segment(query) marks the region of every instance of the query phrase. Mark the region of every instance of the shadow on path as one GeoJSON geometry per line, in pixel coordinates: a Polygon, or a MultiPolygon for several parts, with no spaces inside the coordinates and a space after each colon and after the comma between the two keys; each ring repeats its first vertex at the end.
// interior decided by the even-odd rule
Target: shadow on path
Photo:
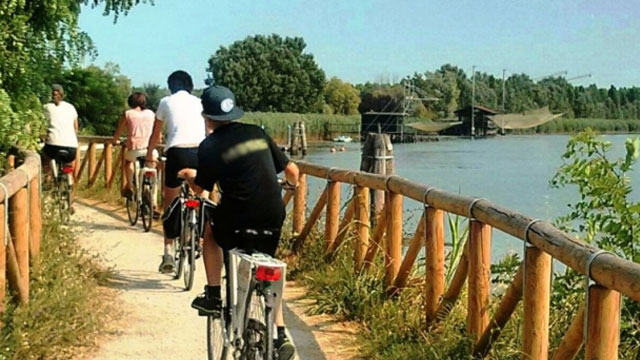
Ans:
{"type": "MultiPolygon", "coordinates": [[[[132,230],[138,230],[141,232],[145,232],[140,225],[140,220],[139,218],[136,226],[129,226],[129,219],[119,214],[118,215],[118,211],[108,210],[100,206],[101,203],[91,204],[81,199],[76,199],[75,202],[92,209],[102,214],[123,222],[132,230]]],[[[163,236],[163,232],[161,230],[152,228],[150,232],[158,235],[163,236]]],[[[113,228],[110,230],[127,230],[123,227],[121,228],[113,228]]],[[[95,227],[96,223],[86,223],[90,225],[89,227],[95,227]]],[[[156,222],[160,223],[161,220],[154,220],[154,225],[156,222]]]]}
{"type": "Polygon", "coordinates": [[[175,286],[168,282],[174,282],[173,277],[169,275],[163,275],[156,272],[149,271],[127,270],[118,270],[117,272],[108,278],[105,282],[105,286],[121,290],[126,290],[148,292],[161,292],[170,293],[185,292],[182,287],[175,286]]]}

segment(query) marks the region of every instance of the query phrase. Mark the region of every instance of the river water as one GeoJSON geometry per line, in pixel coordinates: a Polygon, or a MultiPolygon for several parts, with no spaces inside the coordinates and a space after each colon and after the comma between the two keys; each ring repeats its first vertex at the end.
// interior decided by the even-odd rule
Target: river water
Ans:
{"type": "MultiPolygon", "coordinates": [[[[568,212],[567,204],[578,200],[577,189],[573,187],[554,189],[549,188],[549,181],[562,164],[561,156],[570,137],[565,135],[518,135],[482,139],[460,139],[408,144],[394,144],[394,151],[396,174],[414,181],[464,195],[486,198],[495,203],[531,217],[551,221],[568,212]]],[[[305,160],[311,162],[331,167],[353,169],[360,169],[360,143],[348,143],[345,152],[329,153],[329,145],[311,148],[305,160]]],[[[521,252],[522,242],[494,229],[493,233],[492,256],[494,262],[509,252],[521,252]]],[[[405,199],[405,208],[407,216],[405,232],[412,233],[422,208],[422,204],[405,199]]],[[[612,142],[611,158],[623,156],[625,139],[636,135],[609,135],[605,138],[612,142]]],[[[310,202],[314,202],[323,186],[323,181],[310,179],[310,202]]],[[[632,187],[637,190],[631,195],[636,201],[640,194],[640,169],[632,170],[632,187]]],[[[343,201],[349,197],[349,189],[343,185],[343,201]]]]}

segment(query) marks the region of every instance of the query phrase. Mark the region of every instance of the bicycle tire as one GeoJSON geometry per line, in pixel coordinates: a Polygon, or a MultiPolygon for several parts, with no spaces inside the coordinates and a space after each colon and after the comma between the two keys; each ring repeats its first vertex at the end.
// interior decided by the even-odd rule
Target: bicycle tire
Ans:
{"type": "Polygon", "coordinates": [[[198,235],[195,226],[186,225],[188,226],[188,237],[186,242],[186,246],[185,252],[186,258],[184,262],[184,283],[186,291],[190,291],[193,287],[195,270],[196,266],[195,257],[195,248],[198,235]]]}
{"type": "Polygon", "coordinates": [[[140,215],[142,219],[143,228],[145,232],[149,232],[152,226],[153,214],[151,192],[148,185],[143,185],[142,198],[140,209],[140,215]]]}
{"type": "Polygon", "coordinates": [[[221,278],[221,285],[222,312],[219,317],[209,316],[207,318],[207,352],[208,360],[227,360],[227,355],[230,350],[226,345],[224,336],[225,332],[226,320],[225,321],[226,305],[228,300],[226,296],[227,290],[226,278],[223,274],[221,278]]]}
{"type": "Polygon", "coordinates": [[[137,202],[134,198],[127,197],[125,201],[126,208],[129,222],[131,226],[135,226],[136,225],[139,213],[139,207],[137,202]]]}
{"type": "Polygon", "coordinates": [[[184,265],[184,258],[185,258],[182,244],[183,244],[182,234],[176,239],[174,239],[174,259],[176,263],[176,272],[173,278],[176,280],[180,278],[182,274],[184,265]]]}
{"type": "Polygon", "coordinates": [[[274,337],[273,330],[274,332],[275,313],[274,309],[269,306],[265,306],[266,339],[265,343],[266,353],[266,357],[263,358],[266,360],[272,360],[276,357],[274,356],[275,352],[274,348],[275,346],[274,341],[274,337]]]}
{"type": "Polygon", "coordinates": [[[59,213],[62,223],[66,224],[70,221],[71,203],[70,192],[71,190],[67,179],[63,177],[59,184],[58,197],[59,195],[58,203],[58,207],[60,214],[59,213]]]}
{"type": "Polygon", "coordinates": [[[254,285],[246,301],[243,338],[244,339],[241,359],[253,360],[262,359],[272,359],[267,352],[273,345],[269,346],[267,342],[273,342],[272,335],[270,339],[268,334],[273,332],[267,329],[267,325],[265,321],[268,318],[264,300],[258,292],[255,285],[254,285]]]}

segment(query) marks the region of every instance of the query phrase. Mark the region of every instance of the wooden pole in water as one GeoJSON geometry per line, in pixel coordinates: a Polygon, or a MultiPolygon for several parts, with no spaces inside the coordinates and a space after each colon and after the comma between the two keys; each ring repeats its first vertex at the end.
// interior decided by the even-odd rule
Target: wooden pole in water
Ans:
{"type": "Polygon", "coordinates": [[[491,227],[474,219],[470,219],[469,242],[469,249],[468,254],[469,258],[468,287],[468,308],[467,321],[468,331],[474,341],[478,340],[488,324],[489,320],[490,271],[491,261],[491,227]]]}
{"type": "MultiPolygon", "coordinates": [[[[363,148],[361,164],[361,170],[370,173],[385,175],[391,175],[394,171],[394,167],[391,140],[387,134],[379,134],[369,133],[366,138],[363,148]]],[[[380,213],[384,207],[385,195],[384,190],[372,190],[371,202],[372,204],[371,219],[374,224],[380,213]]]]}
{"type": "Polygon", "coordinates": [[[388,212],[387,217],[387,240],[385,248],[385,284],[387,288],[391,288],[397,275],[401,264],[402,258],[403,223],[403,196],[397,193],[387,192],[387,199],[388,205],[386,208],[388,212]]]}
{"type": "Polygon", "coordinates": [[[27,214],[28,208],[28,193],[26,188],[20,188],[10,199],[10,232],[13,236],[13,243],[20,276],[20,283],[22,288],[26,294],[25,302],[28,302],[29,284],[29,253],[28,218],[27,214]]]}
{"type": "Polygon", "coordinates": [[[106,141],[104,150],[105,156],[105,184],[109,185],[113,176],[113,163],[112,159],[113,155],[113,145],[110,141],[106,141]]]}
{"type": "Polygon", "coordinates": [[[527,247],[524,259],[525,264],[524,283],[524,292],[523,339],[523,359],[527,360],[540,359],[547,359],[549,343],[548,337],[549,321],[550,293],[551,263],[552,260],[550,255],[539,249],[534,247],[527,247]]]}
{"type": "Polygon", "coordinates": [[[293,220],[293,232],[295,236],[301,232],[304,226],[306,211],[307,184],[307,183],[305,174],[300,174],[299,178],[298,187],[294,190],[293,220]]]}
{"type": "Polygon", "coordinates": [[[302,154],[304,157],[307,153],[307,142],[305,125],[304,121],[300,121],[300,127],[301,135],[300,133],[301,138],[302,154]]]}
{"type": "Polygon", "coordinates": [[[293,127],[293,137],[291,146],[290,150],[290,154],[293,156],[297,156],[298,155],[298,151],[300,139],[299,134],[300,130],[299,129],[299,124],[298,122],[294,122],[293,127]]]}
{"type": "Polygon", "coordinates": [[[426,236],[425,240],[426,262],[425,303],[426,319],[427,323],[431,323],[434,319],[445,288],[445,251],[444,228],[444,211],[431,207],[427,207],[425,211],[426,215],[426,236]]]}
{"type": "Polygon", "coordinates": [[[620,328],[620,313],[621,297],[619,292],[608,289],[600,285],[594,285],[589,288],[588,320],[586,344],[586,353],[585,360],[599,360],[601,359],[614,360],[618,359],[618,351],[620,328]]]}
{"type": "Polygon", "coordinates": [[[42,228],[41,210],[40,187],[40,182],[39,175],[30,180],[29,193],[29,239],[30,237],[29,255],[32,263],[38,259],[40,253],[40,249],[42,228]]]}
{"type": "Polygon", "coordinates": [[[354,252],[354,257],[355,269],[360,269],[364,260],[365,254],[367,250],[369,242],[370,220],[370,209],[369,198],[370,196],[368,188],[357,186],[355,192],[356,197],[355,214],[356,228],[358,235],[356,238],[354,252]]]}
{"type": "Polygon", "coordinates": [[[329,248],[330,249],[338,234],[339,220],[341,188],[341,183],[336,181],[329,181],[328,185],[326,218],[325,225],[325,244],[324,248],[325,254],[329,248]]]}

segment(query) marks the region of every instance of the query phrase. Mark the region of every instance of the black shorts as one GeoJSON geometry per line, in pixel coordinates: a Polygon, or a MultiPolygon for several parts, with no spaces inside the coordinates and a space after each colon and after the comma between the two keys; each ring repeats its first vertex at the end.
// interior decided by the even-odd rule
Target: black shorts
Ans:
{"type": "Polygon", "coordinates": [[[45,144],[42,151],[49,159],[53,159],[57,162],[64,164],[70,163],[74,161],[76,157],[77,148],[73,147],[67,147],[45,144]]]}
{"type": "Polygon", "coordinates": [[[172,147],[166,152],[165,177],[165,181],[164,185],[170,188],[175,188],[180,187],[183,181],[177,178],[177,173],[181,170],[187,168],[197,169],[198,165],[198,147],[190,148],[180,148],[172,147]]]}
{"type": "Polygon", "coordinates": [[[224,250],[229,250],[236,248],[244,250],[250,253],[255,252],[260,252],[268,255],[274,257],[280,240],[280,229],[267,230],[263,229],[232,229],[223,225],[218,226],[211,224],[213,232],[213,236],[217,244],[224,250]]]}

